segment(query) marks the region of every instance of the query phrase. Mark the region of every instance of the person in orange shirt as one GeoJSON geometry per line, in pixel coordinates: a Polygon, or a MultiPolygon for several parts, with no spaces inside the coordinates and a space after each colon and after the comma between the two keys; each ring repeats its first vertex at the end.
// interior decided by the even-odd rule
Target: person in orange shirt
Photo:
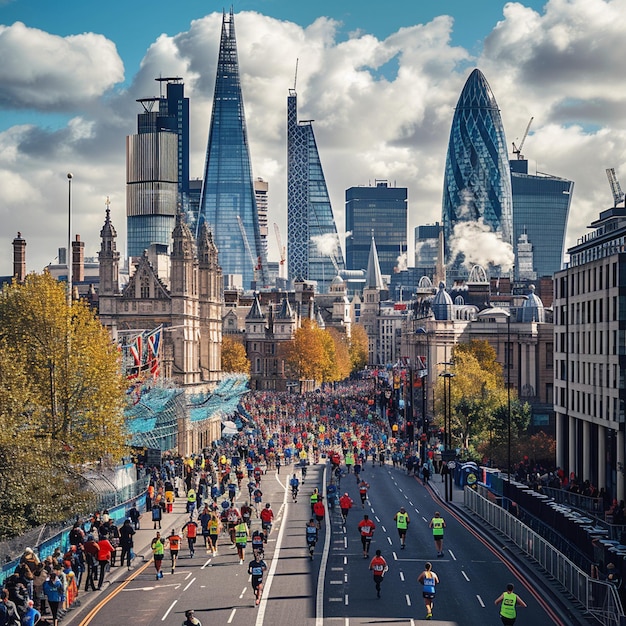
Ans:
{"type": "Polygon", "coordinates": [[[190,554],[190,558],[194,556],[197,533],[198,524],[190,517],[189,521],[182,527],[186,533],[190,554]]]}
{"type": "Polygon", "coordinates": [[[353,504],[353,500],[350,497],[347,492],[339,499],[339,503],[342,515],[343,525],[345,525],[349,511],[353,504]]]}
{"type": "Polygon", "coordinates": [[[368,558],[369,554],[369,550],[373,535],[376,527],[374,522],[370,520],[367,514],[364,514],[363,519],[359,522],[358,527],[360,534],[362,543],[363,551],[363,557],[368,558]]]}
{"type": "Polygon", "coordinates": [[[172,529],[170,534],[166,540],[170,551],[171,563],[171,574],[174,574],[179,551],[181,539],[181,537],[177,534],[175,529],[172,529]]]}
{"type": "Polygon", "coordinates": [[[381,554],[381,550],[376,550],[376,555],[370,562],[369,568],[373,573],[373,578],[376,588],[378,599],[381,595],[381,585],[384,575],[388,570],[387,562],[381,554]]]}
{"type": "Polygon", "coordinates": [[[99,565],[99,576],[98,589],[100,590],[104,581],[107,566],[108,566],[111,559],[111,556],[115,549],[108,539],[104,538],[98,540],[98,551],[97,558],[99,565]]]}

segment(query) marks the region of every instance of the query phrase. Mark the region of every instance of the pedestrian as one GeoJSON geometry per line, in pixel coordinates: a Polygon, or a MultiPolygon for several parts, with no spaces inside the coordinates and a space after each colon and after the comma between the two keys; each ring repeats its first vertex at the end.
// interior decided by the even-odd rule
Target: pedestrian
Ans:
{"type": "Polygon", "coordinates": [[[217,556],[218,541],[219,535],[221,531],[221,523],[218,517],[214,511],[211,515],[208,525],[209,535],[209,544],[207,550],[211,550],[213,557],[217,556]]]}
{"type": "Polygon", "coordinates": [[[84,546],[86,565],[86,578],[84,590],[89,592],[90,588],[94,591],[96,590],[95,581],[97,574],[98,563],[97,559],[99,550],[99,544],[94,539],[93,535],[89,534],[85,543],[84,546]]]}
{"type": "Polygon", "coordinates": [[[235,534],[235,542],[239,559],[239,563],[242,564],[244,563],[246,545],[250,538],[249,535],[249,531],[248,527],[245,523],[242,518],[239,518],[234,530],[235,534]]]}
{"type": "Polygon", "coordinates": [[[131,522],[135,531],[140,529],[140,519],[141,515],[137,507],[136,503],[133,503],[133,505],[129,511],[128,515],[131,522]]]}
{"type": "Polygon", "coordinates": [[[446,526],[445,522],[441,516],[440,512],[436,511],[434,515],[429,524],[429,526],[432,530],[438,558],[444,556],[442,547],[443,545],[444,530],[446,526]]]}
{"type": "Polygon", "coordinates": [[[180,545],[181,539],[180,535],[177,534],[175,529],[172,529],[171,533],[167,538],[167,543],[170,551],[171,563],[171,574],[174,574],[178,556],[180,545]]]}
{"type": "Polygon", "coordinates": [[[376,526],[374,522],[370,520],[367,514],[364,514],[363,518],[358,525],[358,529],[360,533],[363,551],[363,557],[368,559],[369,555],[369,550],[370,546],[376,526]]]}
{"type": "Polygon", "coordinates": [[[249,563],[248,570],[248,574],[251,575],[251,581],[252,589],[255,595],[255,605],[258,606],[260,602],[263,586],[263,576],[267,569],[267,566],[261,555],[255,554],[253,560],[249,563]]]}
{"type": "Polygon", "coordinates": [[[350,508],[353,506],[353,501],[350,497],[347,492],[339,499],[339,501],[342,517],[343,525],[345,525],[350,508]]]}
{"type": "Polygon", "coordinates": [[[43,593],[45,594],[52,616],[52,626],[58,626],[58,614],[60,606],[64,599],[64,589],[62,581],[58,577],[55,571],[50,573],[48,580],[43,584],[43,593]]]}
{"type": "Polygon", "coordinates": [[[198,524],[190,517],[189,521],[181,528],[186,532],[187,541],[191,559],[194,556],[195,550],[195,545],[197,536],[197,532],[198,524]]]}
{"type": "Polygon", "coordinates": [[[426,609],[426,619],[428,620],[432,619],[432,614],[436,589],[436,585],[440,583],[437,574],[432,571],[432,565],[430,562],[426,562],[424,571],[419,575],[417,580],[423,587],[423,596],[426,609]]]}
{"type": "Polygon", "coordinates": [[[120,535],[120,540],[119,540],[121,549],[120,566],[124,566],[124,561],[126,558],[127,569],[131,570],[132,549],[134,544],[133,537],[135,533],[132,521],[130,518],[126,519],[119,531],[120,535]]]}
{"type": "Polygon", "coordinates": [[[514,586],[513,584],[509,583],[506,589],[493,603],[500,606],[500,616],[503,626],[513,626],[516,620],[516,606],[527,607],[526,603],[516,594],[513,592],[514,586]]]}
{"type": "Polygon", "coordinates": [[[376,550],[375,556],[370,563],[369,568],[373,573],[373,578],[376,588],[378,599],[381,595],[381,585],[384,576],[388,569],[387,561],[382,557],[381,550],[376,550]]]}
{"type": "Polygon", "coordinates": [[[98,551],[97,558],[99,566],[99,570],[98,591],[102,588],[106,571],[109,566],[111,560],[111,556],[115,550],[113,546],[105,536],[98,541],[98,551]]]}
{"type": "Polygon", "coordinates": [[[409,517],[404,507],[401,507],[399,511],[395,515],[393,519],[396,523],[396,525],[401,545],[401,549],[405,549],[406,541],[406,535],[410,521],[409,517]]]}
{"type": "Polygon", "coordinates": [[[164,555],[164,542],[161,536],[159,531],[151,542],[151,546],[153,553],[154,564],[156,572],[156,580],[162,579],[163,575],[161,570],[162,562],[164,555]]]}
{"type": "Polygon", "coordinates": [[[159,504],[155,502],[151,510],[153,525],[153,529],[161,529],[162,510],[159,504]]]}
{"type": "Polygon", "coordinates": [[[27,607],[22,617],[21,626],[34,626],[39,622],[41,618],[41,614],[38,610],[34,608],[34,604],[33,600],[27,600],[27,607]]]}
{"type": "Polygon", "coordinates": [[[182,625],[183,626],[202,626],[200,621],[194,616],[194,610],[190,609],[184,612],[186,618],[182,625]]]}

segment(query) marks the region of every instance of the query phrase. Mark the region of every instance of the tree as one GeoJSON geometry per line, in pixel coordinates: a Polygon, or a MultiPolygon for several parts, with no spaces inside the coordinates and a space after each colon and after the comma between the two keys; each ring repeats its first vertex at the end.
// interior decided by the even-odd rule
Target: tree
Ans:
{"type": "Polygon", "coordinates": [[[346,335],[333,328],[329,328],[324,332],[333,341],[333,354],[334,352],[333,365],[330,374],[325,380],[327,382],[339,381],[348,378],[351,372],[351,361],[349,351],[349,344],[346,335]]]}
{"type": "Polygon", "coordinates": [[[351,330],[351,334],[349,346],[349,352],[351,364],[351,372],[353,373],[363,369],[368,365],[369,351],[369,341],[365,327],[361,324],[353,324],[351,330]]]}
{"type": "Polygon", "coordinates": [[[19,529],[45,521],[68,519],[86,496],[78,469],[82,464],[97,461],[113,464],[126,452],[127,435],[124,422],[125,385],[120,370],[118,353],[107,332],[86,305],[78,301],[68,307],[65,288],[48,274],[29,275],[23,284],[14,283],[0,292],[0,376],[2,380],[0,395],[0,426],[4,429],[0,448],[0,532],[8,532],[17,525],[19,529]]]}
{"type": "Polygon", "coordinates": [[[222,371],[230,373],[250,373],[250,362],[247,357],[245,347],[241,342],[225,334],[222,341],[222,371]]]}
{"type": "Polygon", "coordinates": [[[296,330],[293,341],[284,343],[281,348],[281,354],[285,361],[289,374],[301,380],[312,380],[321,383],[326,366],[325,363],[327,356],[320,329],[314,321],[305,318],[300,328],[296,330]]]}

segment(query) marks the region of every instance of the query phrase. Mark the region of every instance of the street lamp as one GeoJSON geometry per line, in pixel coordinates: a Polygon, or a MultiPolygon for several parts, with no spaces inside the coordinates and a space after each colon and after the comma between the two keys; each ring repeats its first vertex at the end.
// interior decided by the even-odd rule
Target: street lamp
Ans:
{"type": "Polygon", "coordinates": [[[511,366],[511,354],[510,331],[510,325],[511,315],[508,311],[507,320],[507,348],[506,352],[507,354],[506,358],[507,370],[507,410],[508,432],[508,437],[507,452],[508,458],[507,462],[508,466],[508,481],[510,487],[511,469],[511,384],[510,380],[511,366]]]}
{"type": "MultiPolygon", "coordinates": [[[[451,460],[451,412],[452,407],[451,388],[451,379],[456,375],[446,370],[439,374],[444,380],[444,451],[442,455],[442,463],[446,463],[451,460]]],[[[450,474],[446,464],[445,481],[445,497],[446,501],[452,500],[452,484],[450,474]]],[[[443,363],[446,367],[454,363],[449,362],[443,363]]]]}
{"type": "Polygon", "coordinates": [[[67,243],[66,259],[67,263],[67,273],[68,293],[67,291],[68,306],[71,306],[72,300],[72,261],[71,238],[71,226],[72,204],[72,183],[73,173],[67,173],[68,185],[68,220],[67,243]]]}

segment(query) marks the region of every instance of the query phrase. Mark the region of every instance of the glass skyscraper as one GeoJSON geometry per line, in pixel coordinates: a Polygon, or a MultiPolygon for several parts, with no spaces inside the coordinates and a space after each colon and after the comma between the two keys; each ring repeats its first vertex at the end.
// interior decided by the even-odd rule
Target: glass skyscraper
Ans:
{"type": "MultiPolygon", "coordinates": [[[[567,224],[574,184],[572,181],[542,173],[528,174],[528,161],[524,159],[510,161],[513,205],[513,237],[516,248],[516,259],[518,258],[517,248],[520,235],[526,234],[533,249],[533,269],[538,277],[551,276],[562,268],[567,224]]],[[[521,264],[516,260],[516,275],[521,264]]]]}
{"type": "Polygon", "coordinates": [[[261,286],[267,285],[266,264],[263,255],[257,209],[255,197],[238,63],[233,10],[228,14],[223,14],[223,18],[212,113],[208,142],[199,217],[197,221],[197,230],[205,220],[212,230],[219,253],[219,262],[224,275],[235,274],[241,275],[244,288],[251,288],[258,280],[261,286]]]}
{"type": "Polygon", "coordinates": [[[302,279],[316,281],[319,293],[326,293],[333,279],[344,267],[343,255],[338,236],[330,200],[312,126],[312,120],[298,122],[296,90],[290,90],[287,105],[287,115],[288,199],[288,249],[287,253],[289,280],[302,279]]]}
{"type": "Polygon", "coordinates": [[[155,79],[161,84],[166,83],[166,94],[158,97],[143,98],[138,100],[143,107],[143,112],[137,115],[137,134],[128,136],[126,144],[127,164],[127,252],[129,256],[141,256],[144,250],[154,246],[161,252],[166,252],[170,245],[178,205],[185,206],[189,188],[189,99],[184,97],[184,85],[179,77],[155,79]]]}
{"type": "Polygon", "coordinates": [[[452,122],[445,168],[442,211],[445,247],[445,258],[449,276],[467,275],[468,268],[462,268],[463,258],[453,259],[451,245],[455,226],[461,222],[475,222],[481,220],[500,236],[503,241],[512,245],[513,225],[511,183],[506,140],[500,113],[489,84],[480,70],[474,69],[468,78],[459,98],[452,122]]]}
{"type": "Polygon", "coordinates": [[[366,269],[371,245],[372,233],[375,237],[381,271],[386,276],[405,268],[407,264],[405,256],[407,251],[407,187],[390,187],[386,181],[376,180],[374,186],[351,187],[345,191],[346,203],[345,207],[346,241],[346,268],[352,270],[366,269]]]}

